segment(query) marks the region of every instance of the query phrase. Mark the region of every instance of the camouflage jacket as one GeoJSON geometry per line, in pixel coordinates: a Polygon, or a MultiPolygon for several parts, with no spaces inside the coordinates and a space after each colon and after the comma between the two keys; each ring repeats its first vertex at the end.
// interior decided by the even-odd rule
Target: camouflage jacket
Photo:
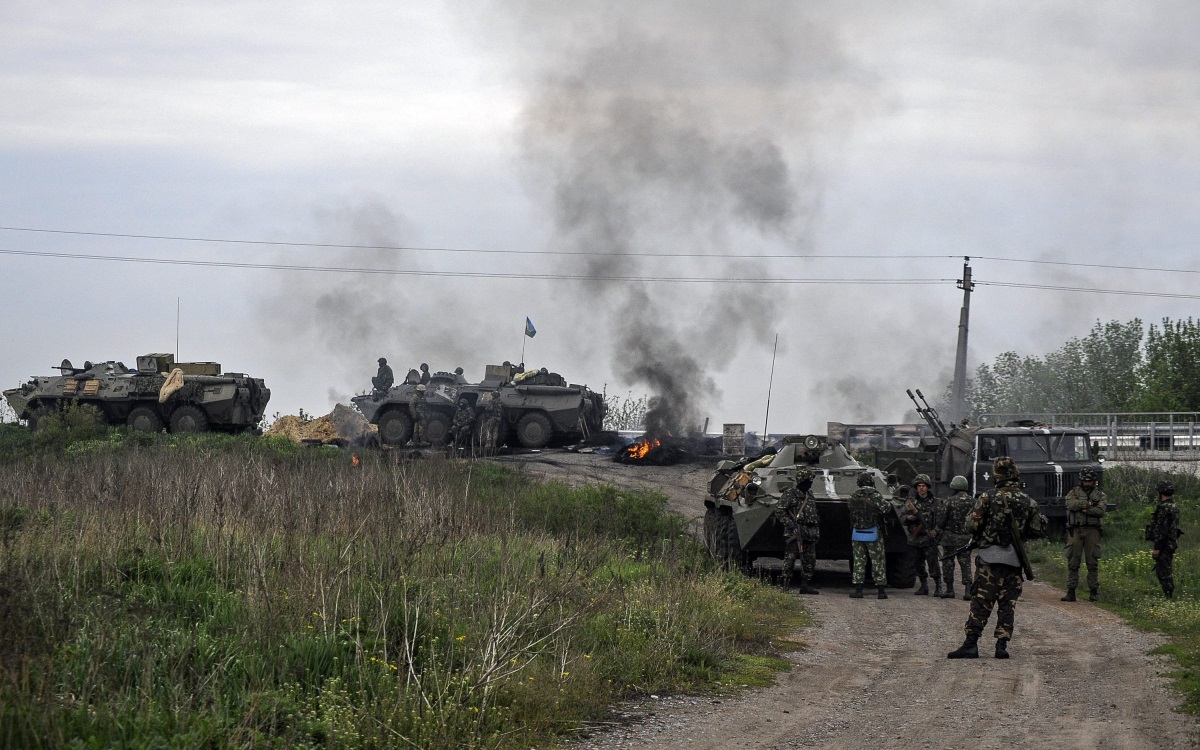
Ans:
{"type": "Polygon", "coordinates": [[[1076,486],[1069,491],[1065,498],[1065,505],[1068,512],[1068,523],[1075,527],[1101,527],[1103,518],[1107,510],[1108,499],[1105,493],[1097,487],[1089,493],[1084,491],[1082,487],[1076,486]]]}
{"type": "Polygon", "coordinates": [[[794,487],[784,493],[774,511],[775,515],[784,524],[786,536],[796,536],[795,528],[799,527],[799,538],[805,541],[818,541],[820,534],[820,521],[816,506],[815,499],[811,491],[803,491],[794,487]]]}
{"type": "Polygon", "coordinates": [[[472,425],[475,419],[475,410],[468,406],[464,406],[457,409],[453,417],[451,431],[456,432],[472,425]]]}
{"type": "Polygon", "coordinates": [[[847,502],[851,522],[854,529],[863,530],[880,526],[882,514],[889,512],[892,508],[875,487],[860,487],[851,496],[847,502]]]}
{"type": "Polygon", "coordinates": [[[1014,484],[1005,484],[989,493],[982,494],[976,502],[967,521],[967,529],[980,548],[992,546],[1010,546],[1013,542],[1012,526],[1009,520],[1010,513],[1023,540],[1044,537],[1048,524],[1047,518],[1041,514],[1035,501],[1023,492],[1014,484]]]}
{"type": "Polygon", "coordinates": [[[968,518],[974,506],[974,501],[966,491],[958,491],[943,502],[942,512],[936,524],[939,531],[939,540],[943,545],[954,546],[961,546],[969,541],[970,534],[967,528],[968,518]]]}
{"type": "Polygon", "coordinates": [[[1153,541],[1153,549],[1160,550],[1168,549],[1173,550],[1177,548],[1177,539],[1182,532],[1179,527],[1180,512],[1177,504],[1172,500],[1159,502],[1155,509],[1150,523],[1145,530],[1147,540],[1153,541]]]}
{"type": "Polygon", "coordinates": [[[931,492],[922,498],[915,492],[906,499],[904,507],[900,511],[903,518],[914,514],[913,510],[907,506],[910,502],[914,506],[926,523],[926,529],[917,530],[918,522],[904,520],[908,537],[908,543],[913,546],[924,547],[932,546],[939,543],[928,534],[937,530],[938,520],[942,514],[942,502],[931,492]]]}

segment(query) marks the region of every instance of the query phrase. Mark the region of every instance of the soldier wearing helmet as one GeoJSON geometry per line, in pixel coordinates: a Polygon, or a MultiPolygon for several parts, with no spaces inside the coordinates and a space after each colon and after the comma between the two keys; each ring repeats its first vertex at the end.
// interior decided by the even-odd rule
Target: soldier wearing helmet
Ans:
{"type": "Polygon", "coordinates": [[[850,598],[862,598],[867,558],[871,561],[873,579],[880,599],[888,598],[886,591],[886,561],[883,537],[883,515],[891,511],[891,507],[876,488],[874,475],[869,471],[863,471],[858,477],[856,490],[847,501],[848,509],[853,529],[851,538],[852,552],[852,580],[855,590],[850,594],[850,598]]]}
{"type": "Polygon", "coordinates": [[[1079,474],[1080,484],[1069,491],[1064,499],[1068,514],[1066,551],[1068,567],[1067,591],[1061,600],[1068,602],[1076,601],[1076,590],[1079,580],[1079,571],[1081,560],[1086,560],[1089,601],[1096,601],[1098,597],[1099,580],[1098,575],[1098,562],[1101,555],[1102,526],[1108,500],[1104,492],[1097,487],[1097,473],[1092,467],[1085,467],[1079,474]]]}
{"type": "Polygon", "coordinates": [[[427,410],[425,398],[426,386],[418,384],[410,396],[408,405],[411,419],[413,424],[412,443],[415,447],[425,442],[425,430],[427,419],[427,410]]]}
{"type": "Polygon", "coordinates": [[[974,505],[974,501],[968,491],[968,482],[964,476],[958,475],[953,477],[949,486],[955,493],[944,501],[941,514],[937,521],[942,552],[941,559],[941,569],[946,588],[941,598],[954,598],[956,594],[954,586],[955,561],[959,567],[964,590],[963,599],[970,600],[971,562],[971,550],[966,548],[970,540],[970,535],[966,527],[968,517],[974,505]]]}
{"type": "Polygon", "coordinates": [[[810,469],[802,467],[796,472],[796,485],[784,492],[774,512],[777,519],[783,524],[786,538],[783,565],[783,585],[787,588],[793,576],[797,557],[800,562],[800,581],[799,594],[820,594],[811,584],[815,569],[816,547],[820,534],[820,523],[815,501],[811,488],[815,475],[810,469]]]}
{"type": "Polygon", "coordinates": [[[953,659],[978,657],[977,642],[991,615],[993,607],[997,609],[995,658],[1009,659],[1007,646],[1012,637],[1015,619],[1014,605],[1022,590],[1022,570],[1019,556],[1014,544],[1014,532],[1023,540],[1044,536],[1048,523],[1033,500],[1021,490],[1019,473],[1013,460],[1005,456],[996,459],[991,470],[996,489],[980,494],[966,525],[978,550],[970,611],[965,628],[966,635],[963,645],[946,655],[953,659]]]}
{"type": "Polygon", "coordinates": [[[917,474],[912,483],[913,492],[904,503],[903,521],[907,531],[909,545],[920,584],[914,595],[929,595],[928,578],[931,573],[935,582],[935,596],[942,596],[942,574],[939,566],[937,545],[939,533],[936,522],[942,513],[942,505],[932,490],[932,481],[927,474],[917,474]],[[927,565],[930,570],[927,574],[927,565]]]}
{"type": "Polygon", "coordinates": [[[394,376],[392,370],[387,364],[386,358],[378,358],[378,368],[377,375],[371,379],[374,390],[381,392],[385,392],[392,387],[394,380],[394,376]]]}
{"type": "Polygon", "coordinates": [[[1165,597],[1169,600],[1173,598],[1174,585],[1173,570],[1173,558],[1178,545],[1178,538],[1183,533],[1179,526],[1180,518],[1180,510],[1173,497],[1175,490],[1172,482],[1168,480],[1160,480],[1156,486],[1158,502],[1151,520],[1145,530],[1146,540],[1153,542],[1152,555],[1155,561],[1155,572],[1165,597]]]}
{"type": "Polygon", "coordinates": [[[420,370],[419,383],[426,386],[431,380],[431,375],[428,363],[420,363],[420,370]]]}

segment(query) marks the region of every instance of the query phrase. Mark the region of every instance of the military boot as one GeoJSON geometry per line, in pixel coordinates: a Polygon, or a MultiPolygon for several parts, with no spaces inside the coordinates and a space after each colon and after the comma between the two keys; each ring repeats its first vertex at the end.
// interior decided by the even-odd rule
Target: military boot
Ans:
{"type": "Polygon", "coordinates": [[[1094,602],[1098,601],[1098,588],[1092,588],[1089,592],[1089,601],[1094,602]]]}
{"type": "Polygon", "coordinates": [[[854,591],[849,594],[849,597],[859,599],[863,598],[863,585],[856,585],[854,591]]]}
{"type": "Polygon", "coordinates": [[[1165,598],[1169,600],[1173,600],[1173,589],[1164,589],[1163,590],[1165,598]]]}
{"type": "Polygon", "coordinates": [[[997,659],[1008,659],[1010,656],[1007,650],[1008,638],[998,638],[996,642],[994,657],[997,659]]]}
{"type": "Polygon", "coordinates": [[[885,587],[879,585],[878,590],[877,598],[882,600],[889,598],[886,592],[885,587]]]}
{"type": "Polygon", "coordinates": [[[809,579],[802,579],[798,591],[799,594],[810,595],[816,595],[820,593],[818,589],[810,585],[809,579]]]}
{"type": "Polygon", "coordinates": [[[978,635],[968,634],[965,639],[964,643],[957,649],[947,654],[948,659],[978,658],[978,649],[977,645],[978,639],[978,635]]]}
{"type": "Polygon", "coordinates": [[[1073,587],[1068,588],[1066,594],[1059,600],[1065,602],[1073,602],[1077,601],[1076,594],[1076,589],[1073,587]]]}
{"type": "Polygon", "coordinates": [[[941,580],[935,580],[935,590],[933,595],[937,598],[943,598],[943,588],[941,580]]]}
{"type": "Polygon", "coordinates": [[[947,584],[945,592],[941,596],[941,598],[949,599],[953,599],[957,596],[954,588],[953,583],[947,584]]]}
{"type": "Polygon", "coordinates": [[[928,580],[925,576],[920,579],[920,587],[914,592],[914,595],[929,595],[928,580]]]}

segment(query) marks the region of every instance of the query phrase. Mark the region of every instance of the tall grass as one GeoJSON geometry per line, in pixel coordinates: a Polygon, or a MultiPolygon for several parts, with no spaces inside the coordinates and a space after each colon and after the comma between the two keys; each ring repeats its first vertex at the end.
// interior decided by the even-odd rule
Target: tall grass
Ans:
{"type": "Polygon", "coordinates": [[[658,495],[542,484],[491,464],[436,460],[396,462],[386,454],[367,453],[356,468],[344,452],[295,449],[281,442],[213,437],[185,440],[152,437],[77,443],[60,452],[32,452],[0,466],[0,747],[522,747],[602,719],[611,701],[640,692],[702,689],[732,678],[748,654],[767,654],[769,637],[798,616],[793,598],[717,570],[658,495]]]}
{"type": "MultiPolygon", "coordinates": [[[[1190,474],[1167,474],[1150,469],[1122,466],[1108,469],[1104,473],[1105,490],[1118,508],[1106,516],[1100,564],[1100,606],[1117,612],[1137,627],[1163,632],[1171,641],[1159,651],[1174,655],[1179,667],[1171,673],[1184,697],[1185,710],[1200,714],[1200,478],[1190,474]],[[1156,501],[1155,484],[1161,478],[1170,478],[1176,486],[1175,499],[1181,510],[1181,527],[1185,531],[1174,559],[1175,592],[1173,601],[1165,600],[1154,572],[1154,561],[1150,555],[1151,543],[1144,540],[1144,528],[1149,523],[1156,501]]],[[[1030,551],[1040,577],[1060,586],[1065,586],[1067,572],[1061,539],[1037,543],[1030,551]]],[[[1081,583],[1086,575],[1085,566],[1081,566],[1081,583]]]]}

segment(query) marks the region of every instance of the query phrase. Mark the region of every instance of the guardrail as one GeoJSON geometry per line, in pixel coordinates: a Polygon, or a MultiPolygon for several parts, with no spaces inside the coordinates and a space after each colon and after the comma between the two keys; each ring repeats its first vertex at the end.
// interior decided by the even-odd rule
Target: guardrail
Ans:
{"type": "Polygon", "coordinates": [[[1143,460],[1200,461],[1200,412],[1110,412],[1104,413],[988,413],[981,415],[981,424],[1005,424],[1009,422],[1026,420],[1059,427],[1076,427],[1088,430],[1093,442],[1107,458],[1126,460],[1143,460]]]}

